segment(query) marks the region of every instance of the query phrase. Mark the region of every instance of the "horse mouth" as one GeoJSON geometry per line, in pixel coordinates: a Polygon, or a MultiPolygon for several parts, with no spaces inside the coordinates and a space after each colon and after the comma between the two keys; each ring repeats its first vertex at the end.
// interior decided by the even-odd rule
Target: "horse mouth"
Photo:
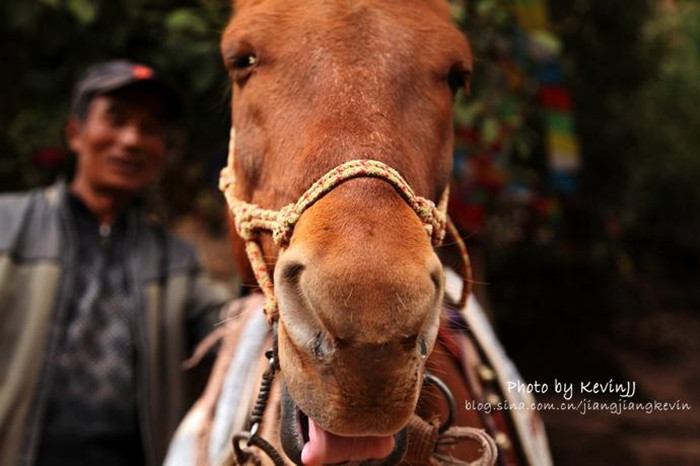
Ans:
{"type": "Polygon", "coordinates": [[[326,431],[300,410],[293,400],[284,384],[282,388],[281,439],[282,447],[286,455],[297,465],[338,464],[346,464],[351,463],[366,466],[391,465],[399,463],[404,457],[407,445],[405,428],[393,436],[379,437],[341,437],[326,431]]]}

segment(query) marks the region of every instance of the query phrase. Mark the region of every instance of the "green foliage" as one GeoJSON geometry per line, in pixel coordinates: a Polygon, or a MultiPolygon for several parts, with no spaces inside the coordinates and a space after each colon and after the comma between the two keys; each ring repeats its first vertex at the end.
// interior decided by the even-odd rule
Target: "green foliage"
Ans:
{"type": "Polygon", "coordinates": [[[633,243],[640,266],[658,273],[668,274],[686,267],[696,267],[700,262],[700,127],[700,27],[700,5],[687,0],[678,2],[678,13],[661,13],[647,26],[644,46],[655,53],[652,59],[658,60],[657,73],[634,96],[634,117],[631,122],[632,128],[644,138],[629,166],[629,181],[623,197],[623,203],[626,234],[633,243]]]}
{"type": "Polygon", "coordinates": [[[453,15],[465,32],[470,42],[474,59],[474,69],[469,96],[459,95],[455,111],[455,120],[457,127],[457,156],[453,196],[458,197],[475,213],[461,222],[456,218],[462,228],[470,228],[488,249],[489,262],[500,262],[524,243],[545,239],[549,242],[554,238],[553,229],[558,222],[560,210],[552,199],[554,194],[548,186],[547,155],[543,148],[544,112],[540,111],[537,94],[539,89],[536,74],[537,63],[527,44],[529,40],[536,40],[557,54],[562,45],[555,36],[545,31],[525,31],[519,26],[512,0],[475,0],[466,2],[467,7],[453,15]]]}
{"type": "Polygon", "coordinates": [[[207,158],[220,144],[225,144],[228,109],[227,101],[228,83],[219,55],[218,40],[230,13],[227,0],[41,0],[37,1],[9,0],[0,4],[0,30],[5,31],[0,48],[0,57],[4,71],[0,76],[0,149],[2,156],[0,167],[0,180],[3,190],[23,188],[33,178],[30,162],[33,154],[39,149],[63,146],[63,127],[68,110],[73,83],[86,66],[99,61],[117,58],[127,58],[152,65],[177,87],[182,95],[187,111],[184,123],[191,137],[188,147],[173,163],[196,164],[198,158],[207,158]]]}
{"type": "MultiPolygon", "coordinates": [[[[700,111],[700,9],[694,0],[677,0],[678,12],[657,11],[657,1],[549,0],[553,31],[563,39],[564,59],[576,103],[576,124],[583,151],[582,187],[575,210],[566,212],[569,234],[594,256],[617,265],[623,273],[639,267],[665,272],[691,257],[700,265],[700,156],[700,111]]],[[[167,194],[172,211],[186,209],[207,171],[208,160],[225,150],[228,121],[228,81],[218,53],[219,35],[230,14],[227,0],[7,0],[0,3],[0,64],[0,185],[3,190],[23,188],[36,181],[30,161],[39,149],[63,146],[63,125],[68,111],[72,84],[85,66],[100,60],[125,57],[151,64],[177,84],[186,103],[187,149],[173,159],[175,181],[167,194]]],[[[485,147],[506,132],[509,136],[502,151],[511,175],[528,179],[542,177],[545,160],[541,134],[542,116],[537,112],[527,68],[521,82],[503,85],[507,77],[497,59],[512,46],[514,20],[511,0],[472,0],[466,9],[454,7],[454,17],[468,32],[476,62],[470,98],[460,97],[455,120],[475,129],[485,147]]],[[[501,244],[515,246],[549,237],[545,230],[526,237],[514,228],[529,221],[525,213],[509,204],[489,204],[491,218],[484,236],[493,239],[499,254],[510,254],[501,244]]],[[[560,209],[545,209],[548,217],[561,214],[560,209]]]]}
{"type": "MultiPolygon", "coordinates": [[[[488,205],[488,223],[480,238],[485,249],[486,277],[495,307],[511,322],[524,319],[580,321],[602,323],[610,309],[640,310],[643,306],[633,298],[640,296],[637,282],[665,286],[685,276],[696,277],[700,266],[700,80],[700,6],[697,1],[549,0],[552,31],[562,39],[562,59],[575,104],[576,128],[581,145],[583,161],[580,190],[538,220],[519,206],[499,200],[488,205]],[[545,229],[547,217],[559,223],[556,231],[545,229]],[[661,8],[667,3],[677,6],[677,11],[661,8]]],[[[474,0],[462,20],[473,47],[476,62],[472,96],[457,107],[456,122],[475,128],[483,141],[492,139],[496,128],[509,128],[513,143],[502,151],[508,176],[541,179],[546,162],[541,133],[542,116],[530,94],[530,74],[526,68],[524,81],[517,91],[502,85],[503,74],[496,61],[501,51],[511,46],[513,18],[506,0],[474,0]],[[507,114],[520,116],[509,121],[507,114]]]]}
{"type": "Polygon", "coordinates": [[[99,4],[97,4],[88,0],[67,0],[67,8],[78,22],[83,25],[89,25],[95,21],[99,10],[99,4]]]}

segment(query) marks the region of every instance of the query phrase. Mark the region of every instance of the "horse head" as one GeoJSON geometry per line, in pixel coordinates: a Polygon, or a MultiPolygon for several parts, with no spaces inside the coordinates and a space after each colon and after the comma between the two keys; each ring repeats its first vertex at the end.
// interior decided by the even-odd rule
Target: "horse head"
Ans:
{"type": "Polygon", "coordinates": [[[236,140],[231,169],[235,180],[230,197],[263,209],[283,212],[293,225],[275,237],[254,232],[273,279],[279,362],[287,392],[301,416],[306,443],[353,439],[356,453],[364,448],[366,457],[384,456],[392,448],[392,437],[405,426],[416,407],[426,360],[437,338],[444,284],[443,269],[433,247],[441,240],[447,188],[452,164],[453,140],[452,108],[456,92],[467,84],[473,60],[466,39],[451,22],[447,3],[435,0],[396,1],[376,0],[335,1],[241,0],[235,3],[235,14],[222,36],[221,49],[233,86],[232,109],[236,140]],[[324,191],[299,211],[289,210],[318,179],[324,191]],[[357,176],[343,176],[352,169],[357,176]]]}

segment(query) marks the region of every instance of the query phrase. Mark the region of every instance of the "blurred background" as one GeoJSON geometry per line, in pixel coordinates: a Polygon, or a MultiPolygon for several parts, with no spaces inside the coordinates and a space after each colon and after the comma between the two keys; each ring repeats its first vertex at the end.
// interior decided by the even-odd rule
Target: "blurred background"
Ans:
{"type": "MultiPolygon", "coordinates": [[[[677,401],[690,404],[693,410],[641,413],[543,411],[556,464],[700,464],[700,280],[700,2],[692,0],[475,0],[453,4],[454,19],[468,34],[476,57],[470,97],[460,96],[455,113],[457,141],[450,213],[468,240],[478,276],[477,294],[488,310],[505,347],[526,379],[552,384],[555,378],[569,382],[636,381],[635,401],[677,401]]],[[[218,39],[230,13],[226,0],[4,0],[0,5],[0,190],[4,192],[44,185],[70,172],[72,160],[62,139],[73,81],[89,63],[123,56],[155,66],[180,90],[188,110],[181,129],[175,135],[169,167],[157,193],[157,209],[162,221],[197,244],[205,263],[215,277],[235,287],[226,232],[223,201],[216,188],[219,168],[224,165],[229,122],[229,85],[218,54],[218,39]]],[[[557,394],[538,396],[539,401],[562,401],[557,394]]]]}

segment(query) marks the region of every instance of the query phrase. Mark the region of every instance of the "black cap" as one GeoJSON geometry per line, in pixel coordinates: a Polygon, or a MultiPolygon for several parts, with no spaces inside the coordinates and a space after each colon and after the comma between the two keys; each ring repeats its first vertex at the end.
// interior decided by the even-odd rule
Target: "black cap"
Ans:
{"type": "Polygon", "coordinates": [[[81,116],[85,114],[91,100],[96,96],[112,92],[137,84],[146,86],[154,92],[162,97],[167,107],[167,119],[171,120],[177,118],[181,113],[182,105],[179,97],[175,90],[162,80],[154,69],[146,65],[135,63],[125,60],[115,60],[94,65],[88,68],[74,88],[72,102],[72,110],[74,114],[81,116]]]}

